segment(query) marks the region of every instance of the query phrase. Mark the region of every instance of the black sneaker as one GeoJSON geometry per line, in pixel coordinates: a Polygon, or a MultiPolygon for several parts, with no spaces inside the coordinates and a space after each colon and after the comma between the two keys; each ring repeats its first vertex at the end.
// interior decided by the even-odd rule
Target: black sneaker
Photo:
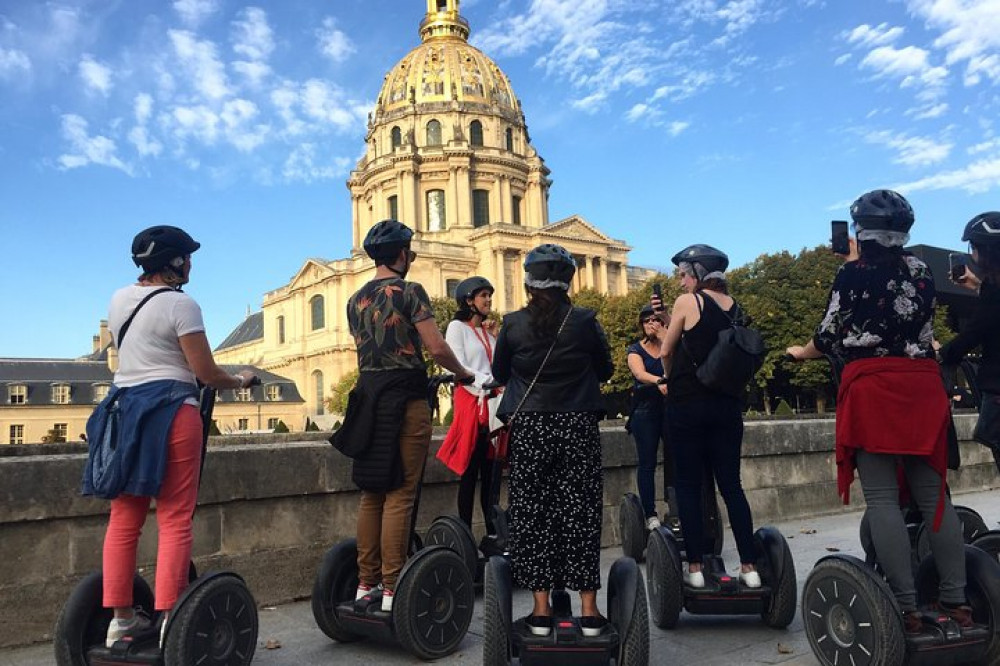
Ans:
{"type": "Polygon", "coordinates": [[[524,621],[532,635],[544,637],[550,635],[553,625],[553,618],[550,616],[543,616],[529,615],[524,621]]]}
{"type": "Polygon", "coordinates": [[[579,619],[582,633],[586,637],[594,637],[599,636],[605,630],[609,623],[606,618],[599,616],[584,616],[579,619]]]}

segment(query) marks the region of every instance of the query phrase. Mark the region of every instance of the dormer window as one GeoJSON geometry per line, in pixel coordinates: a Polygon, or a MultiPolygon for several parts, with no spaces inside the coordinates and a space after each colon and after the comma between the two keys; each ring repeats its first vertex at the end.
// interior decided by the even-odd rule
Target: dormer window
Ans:
{"type": "Polygon", "coordinates": [[[99,403],[105,399],[109,393],[110,389],[110,384],[94,384],[93,387],[93,398],[95,403],[99,403]]]}
{"type": "Polygon", "coordinates": [[[281,397],[281,389],[280,385],[276,384],[271,384],[266,386],[266,399],[269,401],[280,401],[281,397]]]}
{"type": "Polygon", "coordinates": [[[70,385],[66,384],[53,384],[51,388],[51,400],[52,404],[70,404],[71,389],[70,385]]]}
{"type": "Polygon", "coordinates": [[[252,392],[252,388],[244,388],[240,389],[234,389],[234,397],[235,401],[240,402],[248,402],[251,400],[252,392]]]}
{"type": "Polygon", "coordinates": [[[14,384],[8,386],[8,404],[15,405],[26,404],[27,400],[27,386],[22,384],[14,384]]]}

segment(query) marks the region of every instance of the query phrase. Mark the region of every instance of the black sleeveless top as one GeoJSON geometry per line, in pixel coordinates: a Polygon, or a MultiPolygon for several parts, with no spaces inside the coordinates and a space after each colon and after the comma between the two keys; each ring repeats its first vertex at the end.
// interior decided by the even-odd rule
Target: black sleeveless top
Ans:
{"type": "Polygon", "coordinates": [[[683,332],[673,359],[668,380],[667,403],[674,403],[722,395],[705,387],[696,377],[696,367],[704,361],[717,341],[719,332],[731,326],[730,314],[736,306],[735,301],[730,311],[723,311],[721,307],[712,297],[697,291],[695,297],[699,305],[700,318],[694,327],[683,332]]]}

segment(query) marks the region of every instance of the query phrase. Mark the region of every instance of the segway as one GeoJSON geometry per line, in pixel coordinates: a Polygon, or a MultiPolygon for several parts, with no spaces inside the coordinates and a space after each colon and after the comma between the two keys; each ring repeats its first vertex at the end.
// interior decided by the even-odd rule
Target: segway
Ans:
{"type": "MultiPolygon", "coordinates": [[[[628,491],[623,497],[619,510],[619,526],[622,542],[623,554],[640,562],[644,561],[649,531],[646,527],[646,520],[639,495],[628,491]]],[[[703,483],[703,501],[704,533],[713,536],[713,554],[720,555],[724,544],[724,529],[715,492],[714,482],[710,470],[706,468],[703,483]]],[[[679,522],[676,496],[668,465],[664,462],[664,486],[668,510],[662,522],[673,534],[680,550],[685,551],[682,527],[679,522]]]]}
{"type": "MultiPolygon", "coordinates": [[[[244,580],[235,573],[226,571],[210,572],[199,577],[192,562],[189,571],[189,585],[171,609],[163,627],[164,615],[155,613],[153,595],[147,583],[137,573],[133,582],[133,605],[154,620],[148,631],[106,647],[105,640],[113,615],[112,609],[103,608],[103,577],[100,571],[89,574],[75,588],[60,614],[55,627],[54,648],[57,666],[109,666],[119,664],[139,664],[149,666],[189,666],[193,664],[209,666],[245,666],[251,663],[256,647],[258,632],[258,619],[256,603],[244,580]]],[[[203,431],[202,468],[206,457],[208,433],[211,425],[216,391],[204,386],[200,396],[203,431]]]]}
{"type": "MultiPolygon", "coordinates": [[[[359,582],[357,563],[357,543],[354,538],[337,543],[325,554],[315,580],[312,595],[312,611],[317,625],[330,638],[343,644],[367,638],[398,644],[420,659],[431,660],[452,654],[466,635],[474,610],[474,588],[468,560],[449,546],[432,544],[421,547],[413,529],[419,507],[420,489],[419,484],[411,522],[410,554],[396,582],[392,611],[381,611],[381,592],[377,590],[359,600],[354,599],[359,582]]],[[[439,385],[453,380],[451,375],[430,378],[429,395],[435,394],[439,385]]]]}
{"type": "Polygon", "coordinates": [[[793,559],[786,540],[777,528],[769,525],[758,529],[754,536],[757,554],[756,567],[763,584],[757,588],[746,587],[738,577],[728,574],[723,559],[717,555],[706,555],[703,561],[704,588],[695,588],[683,583],[681,549],[672,531],[662,526],[649,534],[647,550],[647,567],[650,610],[654,624],[663,629],[674,629],[679,621],[680,611],[684,609],[693,614],[712,615],[748,615],[759,614],[766,625],[775,628],[786,628],[794,619],[797,596],[797,583],[793,559]]]}
{"type": "Polygon", "coordinates": [[[649,634],[646,595],[641,571],[633,558],[621,557],[613,564],[608,579],[607,624],[598,636],[584,636],[580,618],[573,616],[569,595],[563,588],[552,591],[553,627],[548,637],[531,634],[524,617],[513,621],[512,604],[513,585],[510,561],[496,555],[490,558],[485,568],[483,658],[483,666],[505,666],[516,661],[523,666],[588,666],[592,665],[643,666],[649,663],[649,634]]]}
{"type": "MultiPolygon", "coordinates": [[[[947,616],[934,612],[922,613],[923,632],[913,635],[905,633],[900,609],[888,584],[874,566],[850,555],[838,553],[821,558],[807,578],[803,592],[802,611],[806,634],[814,654],[824,666],[899,666],[903,664],[943,666],[968,663],[989,665],[1000,663],[1000,563],[983,550],[965,545],[967,583],[966,594],[973,611],[974,628],[962,629],[947,616]]],[[[936,601],[939,586],[933,555],[924,558],[915,580],[919,605],[926,606],[936,601]]]]}

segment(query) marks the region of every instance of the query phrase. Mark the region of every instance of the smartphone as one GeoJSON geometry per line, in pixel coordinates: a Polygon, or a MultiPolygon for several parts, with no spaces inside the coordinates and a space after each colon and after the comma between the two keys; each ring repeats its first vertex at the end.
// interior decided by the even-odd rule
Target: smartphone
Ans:
{"type": "Polygon", "coordinates": [[[850,249],[848,227],[848,221],[835,220],[831,222],[831,238],[832,252],[837,255],[846,256],[850,254],[850,249]]]}
{"type": "Polygon", "coordinates": [[[661,306],[655,311],[662,311],[663,307],[662,306],[663,301],[661,284],[655,282],[652,287],[652,292],[655,297],[660,300],[661,306]]]}
{"type": "Polygon", "coordinates": [[[951,280],[958,282],[964,281],[964,277],[967,265],[969,264],[970,256],[963,253],[949,253],[949,271],[951,280]]]}

